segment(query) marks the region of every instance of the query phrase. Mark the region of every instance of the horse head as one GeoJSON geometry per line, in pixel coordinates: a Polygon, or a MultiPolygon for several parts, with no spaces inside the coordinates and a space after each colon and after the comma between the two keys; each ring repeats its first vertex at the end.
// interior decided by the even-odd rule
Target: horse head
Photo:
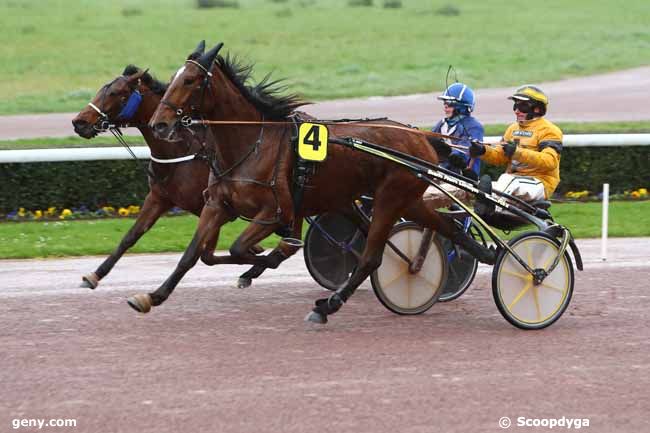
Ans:
{"type": "MultiPolygon", "coordinates": [[[[128,123],[147,124],[166,89],[166,85],[156,80],[148,73],[148,69],[143,70],[133,65],[127,65],[122,74],[100,88],[92,100],[72,121],[75,132],[83,138],[94,138],[98,133],[106,130],[109,124],[113,124],[117,122],[124,124],[128,123]]],[[[201,41],[190,56],[200,57],[205,49],[205,41],[201,41]]]]}
{"type": "Polygon", "coordinates": [[[149,124],[157,138],[172,141],[178,140],[177,131],[179,125],[184,121],[190,120],[193,112],[198,108],[202,112],[209,111],[214,98],[209,96],[212,74],[211,69],[219,51],[224,45],[220,43],[207,52],[197,56],[197,50],[189,55],[185,63],[175,74],[161,102],[150,121],[149,124]]]}
{"type": "Polygon", "coordinates": [[[106,130],[109,124],[117,122],[127,123],[133,119],[141,103],[146,85],[143,77],[150,77],[146,70],[142,70],[130,64],[125,69],[123,74],[101,87],[91,101],[72,121],[75,132],[83,138],[93,138],[100,132],[106,130]]]}

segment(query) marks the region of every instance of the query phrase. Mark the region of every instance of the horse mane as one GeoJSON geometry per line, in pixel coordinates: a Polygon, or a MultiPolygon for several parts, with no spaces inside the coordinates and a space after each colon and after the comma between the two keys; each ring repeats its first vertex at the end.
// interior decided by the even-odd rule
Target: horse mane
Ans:
{"type": "MultiPolygon", "coordinates": [[[[158,80],[147,72],[141,78],[144,83],[151,89],[151,91],[160,96],[163,96],[167,89],[168,85],[158,80]]],[[[122,75],[126,76],[130,76],[142,70],[134,65],[130,63],[124,70],[122,75]]]]}
{"type": "Polygon", "coordinates": [[[246,64],[236,57],[226,53],[226,57],[218,56],[216,61],[221,70],[226,76],[233,83],[249,102],[251,102],[268,120],[281,120],[286,118],[293,113],[295,109],[309,103],[296,94],[281,95],[288,87],[282,84],[285,80],[271,80],[271,73],[267,74],[261,81],[254,85],[249,84],[254,64],[246,64]]]}

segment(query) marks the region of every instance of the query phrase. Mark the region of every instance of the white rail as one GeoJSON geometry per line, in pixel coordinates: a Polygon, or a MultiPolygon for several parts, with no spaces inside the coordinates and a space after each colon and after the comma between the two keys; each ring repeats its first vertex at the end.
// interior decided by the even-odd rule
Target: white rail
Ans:
{"type": "MultiPolygon", "coordinates": [[[[131,155],[123,147],[95,147],[93,148],[71,148],[49,149],[9,150],[0,151],[0,163],[19,163],[42,162],[73,161],[112,160],[130,159],[131,155]]],[[[641,146],[650,145],[650,134],[584,134],[580,135],[564,135],[564,146],[571,147],[617,146],[641,146]]],[[[141,159],[150,159],[149,148],[145,146],[131,147],[137,157],[141,159]]],[[[501,138],[496,136],[485,137],[485,142],[497,142],[501,138]]]]}

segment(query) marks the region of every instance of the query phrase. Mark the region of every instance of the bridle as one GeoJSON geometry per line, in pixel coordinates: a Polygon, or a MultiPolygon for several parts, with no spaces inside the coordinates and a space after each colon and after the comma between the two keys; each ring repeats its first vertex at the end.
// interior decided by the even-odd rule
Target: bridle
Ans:
{"type": "MultiPolygon", "coordinates": [[[[99,133],[109,131],[116,139],[128,152],[137,164],[138,159],[131,147],[126,141],[120,128],[129,127],[148,128],[149,124],[135,123],[130,121],[135,115],[145,95],[155,92],[149,88],[147,91],[140,92],[138,88],[130,86],[131,92],[128,98],[126,98],[120,107],[120,111],[115,119],[111,119],[111,117],[91,101],[87,105],[99,114],[100,118],[92,127],[99,133]]],[[[149,160],[161,164],[174,164],[193,160],[204,156],[204,148],[202,147],[201,151],[181,157],[164,159],[155,157],[152,153],[149,160]]],[[[109,90],[113,84],[119,80],[128,80],[128,77],[122,75],[105,85],[98,104],[102,106],[109,90]]],[[[147,175],[156,181],[159,180],[151,168],[143,163],[143,168],[147,175]]],[[[188,146],[188,153],[191,146],[191,142],[188,146]]]]}
{"type": "MultiPolygon", "coordinates": [[[[96,105],[92,101],[87,104],[100,115],[100,119],[92,127],[98,132],[103,132],[121,127],[142,127],[147,125],[135,124],[129,122],[133,117],[137,111],[144,95],[149,92],[140,93],[137,88],[133,88],[129,85],[132,91],[129,96],[122,104],[116,119],[111,119],[109,115],[103,111],[96,105]]],[[[122,75],[105,85],[98,104],[103,105],[105,99],[108,91],[114,83],[120,80],[129,80],[126,76],[122,75]]]]}
{"type": "Polygon", "coordinates": [[[198,62],[189,58],[185,63],[191,63],[198,67],[204,74],[204,78],[200,90],[200,97],[198,109],[193,105],[190,104],[189,115],[184,115],[185,112],[183,108],[176,105],[164,99],[160,101],[160,104],[164,105],[170,108],[174,111],[177,118],[182,126],[189,128],[193,123],[193,118],[202,116],[195,116],[196,113],[201,111],[205,97],[206,91],[212,93],[212,88],[210,84],[210,79],[213,75],[210,71],[198,62]]]}

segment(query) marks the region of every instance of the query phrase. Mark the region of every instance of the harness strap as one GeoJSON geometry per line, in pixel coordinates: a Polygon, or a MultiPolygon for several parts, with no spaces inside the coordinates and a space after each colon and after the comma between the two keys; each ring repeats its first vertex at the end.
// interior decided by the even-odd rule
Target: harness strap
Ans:
{"type": "Polygon", "coordinates": [[[297,147],[299,125],[303,122],[297,115],[291,118],[293,125],[293,133],[291,140],[294,150],[293,154],[295,155],[294,164],[292,188],[292,192],[294,216],[294,220],[295,222],[295,217],[302,206],[305,186],[307,182],[307,176],[309,168],[311,164],[298,156],[297,147]]]}
{"type": "Polygon", "coordinates": [[[192,160],[196,158],[198,154],[191,154],[193,155],[189,155],[181,157],[169,159],[163,159],[157,158],[152,155],[150,157],[151,160],[157,163],[164,164],[170,164],[183,162],[192,160]]]}
{"type": "Polygon", "coordinates": [[[107,118],[109,117],[94,104],[91,102],[89,102],[88,105],[92,108],[103,118],[107,118]]]}

